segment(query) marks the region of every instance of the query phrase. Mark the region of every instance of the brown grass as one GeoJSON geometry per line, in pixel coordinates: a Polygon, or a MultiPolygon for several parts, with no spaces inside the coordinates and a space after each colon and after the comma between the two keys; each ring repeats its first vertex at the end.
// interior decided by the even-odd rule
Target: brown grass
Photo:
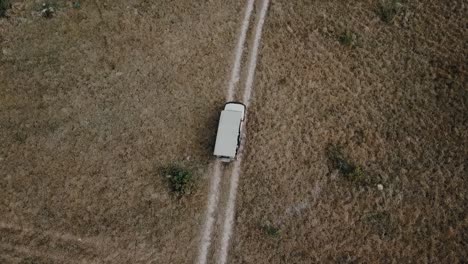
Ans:
{"type": "MultiPolygon", "coordinates": [[[[243,164],[236,210],[236,224],[230,252],[230,263],[458,263],[468,259],[466,248],[467,234],[468,103],[466,57],[466,9],[461,1],[405,1],[399,10],[389,9],[388,18],[377,11],[380,1],[279,1],[272,1],[266,23],[256,78],[253,104],[249,112],[247,151],[243,164]],[[338,38],[345,29],[359,36],[359,43],[351,48],[343,47],[338,38]],[[329,145],[341,145],[340,154],[330,156],[329,145]],[[382,184],[384,189],[379,192],[375,184],[382,184]]],[[[68,1],[56,1],[60,7],[49,20],[38,16],[37,1],[17,1],[8,11],[9,19],[0,19],[0,207],[0,262],[62,263],[70,259],[85,262],[114,263],[190,263],[194,260],[208,192],[208,171],[219,108],[222,104],[243,5],[242,1],[138,1],[82,1],[78,10],[68,1]],[[182,199],[173,199],[163,177],[154,173],[160,166],[183,161],[190,165],[200,180],[193,192],[182,199]]]]}
{"type": "Polygon", "coordinates": [[[224,86],[230,71],[231,52],[234,48],[242,3],[163,1],[153,4],[148,1],[82,1],[79,9],[73,7],[71,1],[43,1],[56,4],[55,14],[47,20],[40,15],[42,1],[14,1],[9,19],[0,19],[0,225],[6,223],[14,227],[0,229],[0,263],[30,262],[35,263],[64,263],[63,259],[89,263],[188,263],[196,257],[197,244],[208,188],[208,165],[211,160],[211,146],[216,130],[219,108],[224,102],[224,86]],[[165,178],[156,173],[158,167],[179,162],[190,169],[197,181],[191,192],[180,199],[173,199],[165,178]],[[46,232],[69,234],[77,239],[68,242],[61,248],[55,237],[46,236],[46,232]],[[91,255],[80,249],[79,239],[94,242],[89,245],[91,255]]]}
{"type": "Polygon", "coordinates": [[[468,164],[468,101],[465,39],[467,34],[462,1],[447,3],[439,1],[405,1],[404,6],[391,19],[391,25],[386,25],[375,11],[377,1],[346,2],[342,1],[274,1],[267,19],[255,92],[255,102],[249,112],[247,153],[240,182],[237,211],[236,232],[230,263],[405,263],[412,262],[460,263],[468,258],[466,249],[467,217],[466,179],[468,164]],[[281,236],[275,241],[257,235],[257,219],[269,219],[272,225],[281,227],[281,236]],[[345,50],[336,38],[345,27],[359,35],[359,46],[345,50]],[[330,153],[330,144],[342,146],[340,152],[330,153]],[[379,191],[376,184],[382,184],[383,190],[379,191]]]}

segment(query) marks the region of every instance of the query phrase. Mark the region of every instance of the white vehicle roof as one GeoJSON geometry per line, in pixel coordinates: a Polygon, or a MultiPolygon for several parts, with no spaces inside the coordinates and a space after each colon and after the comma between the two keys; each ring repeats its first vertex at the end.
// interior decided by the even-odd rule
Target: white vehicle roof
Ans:
{"type": "MultiPolygon", "coordinates": [[[[221,113],[216,140],[214,155],[224,157],[235,158],[237,150],[240,125],[244,115],[244,111],[223,110],[221,113]]],[[[239,104],[240,106],[244,107],[243,105],[239,104]]],[[[231,104],[227,104],[227,106],[231,104]]]]}
{"type": "Polygon", "coordinates": [[[244,105],[240,103],[232,102],[230,103],[226,103],[225,106],[224,110],[237,111],[242,112],[242,120],[244,117],[245,109],[245,105],[244,105]]]}

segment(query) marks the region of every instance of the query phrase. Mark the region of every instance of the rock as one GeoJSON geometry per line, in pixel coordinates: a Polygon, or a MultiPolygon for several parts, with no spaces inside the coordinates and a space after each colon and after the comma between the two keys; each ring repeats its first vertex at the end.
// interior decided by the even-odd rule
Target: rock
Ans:
{"type": "Polygon", "coordinates": [[[379,191],[382,191],[384,187],[383,186],[382,184],[377,184],[377,187],[379,191]]]}

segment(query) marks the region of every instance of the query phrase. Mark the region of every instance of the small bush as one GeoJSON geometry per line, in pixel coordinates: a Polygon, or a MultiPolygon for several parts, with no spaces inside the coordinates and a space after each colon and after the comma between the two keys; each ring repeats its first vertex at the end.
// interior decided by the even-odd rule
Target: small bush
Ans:
{"type": "Polygon", "coordinates": [[[51,1],[47,1],[42,4],[40,12],[43,17],[47,18],[51,18],[54,16],[57,9],[57,5],[56,3],[51,1]]]}
{"type": "Polygon", "coordinates": [[[351,171],[348,175],[346,175],[348,179],[349,180],[353,182],[363,183],[366,182],[365,174],[360,166],[353,166],[352,170],[351,171]]]}
{"type": "Polygon", "coordinates": [[[190,194],[193,184],[193,175],[191,171],[180,166],[174,165],[168,166],[170,167],[163,168],[163,172],[165,176],[168,180],[172,192],[176,193],[178,195],[190,194]]]}
{"type": "Polygon", "coordinates": [[[11,8],[11,5],[10,0],[0,0],[0,17],[6,17],[6,13],[9,8],[11,8]]]}
{"type": "Polygon", "coordinates": [[[263,225],[262,228],[265,233],[270,236],[275,237],[279,236],[280,232],[280,229],[271,225],[263,225]]]}
{"type": "Polygon", "coordinates": [[[347,175],[351,174],[354,170],[354,165],[352,164],[347,160],[342,152],[342,150],[341,146],[331,145],[328,148],[327,153],[330,160],[334,169],[338,169],[340,173],[344,174],[342,175],[347,175]]]}
{"type": "Polygon", "coordinates": [[[338,39],[341,44],[347,46],[353,46],[355,45],[357,40],[357,35],[353,32],[349,31],[345,31],[340,35],[339,35],[338,39]]]}
{"type": "Polygon", "coordinates": [[[396,15],[397,15],[399,10],[400,10],[401,4],[400,0],[385,0],[380,2],[377,11],[377,13],[383,22],[387,23],[391,23],[396,15]]]}
{"type": "Polygon", "coordinates": [[[344,155],[340,146],[330,145],[327,150],[329,159],[331,163],[332,168],[338,170],[342,174],[344,178],[351,182],[362,185],[371,184],[375,181],[367,175],[359,165],[356,165],[352,162],[344,155]]]}

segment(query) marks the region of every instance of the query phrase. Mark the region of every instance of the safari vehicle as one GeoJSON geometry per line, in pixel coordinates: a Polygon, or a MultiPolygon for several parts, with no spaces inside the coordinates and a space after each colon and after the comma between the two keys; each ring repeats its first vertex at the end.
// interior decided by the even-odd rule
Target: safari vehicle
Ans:
{"type": "Polygon", "coordinates": [[[221,113],[217,133],[214,154],[217,157],[223,162],[230,162],[236,159],[237,152],[240,145],[241,131],[243,124],[245,116],[245,105],[239,102],[229,102],[225,104],[224,109],[221,113]]]}

